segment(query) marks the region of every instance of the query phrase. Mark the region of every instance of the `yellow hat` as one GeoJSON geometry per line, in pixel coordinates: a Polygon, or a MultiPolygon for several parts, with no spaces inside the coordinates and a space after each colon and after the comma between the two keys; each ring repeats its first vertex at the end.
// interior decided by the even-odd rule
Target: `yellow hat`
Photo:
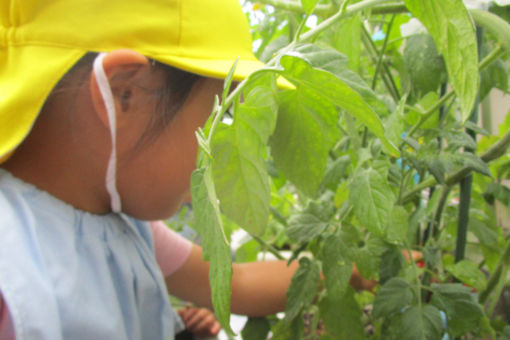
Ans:
{"type": "Polygon", "coordinates": [[[238,0],[0,0],[0,160],[15,149],[27,135],[48,95],[63,75],[88,51],[105,52],[121,48],[131,49],[156,60],[187,71],[210,77],[224,78],[237,57],[241,58],[233,78],[239,80],[264,65],[252,55],[249,27],[238,0]]]}

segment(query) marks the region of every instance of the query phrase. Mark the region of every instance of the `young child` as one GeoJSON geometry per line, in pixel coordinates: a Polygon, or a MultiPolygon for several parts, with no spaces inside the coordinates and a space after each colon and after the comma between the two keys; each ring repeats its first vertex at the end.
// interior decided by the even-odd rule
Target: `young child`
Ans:
{"type": "MultiPolygon", "coordinates": [[[[0,156],[2,160],[0,174],[0,339],[109,339],[172,339],[174,334],[168,293],[201,306],[211,307],[207,262],[203,262],[200,247],[190,244],[168,230],[141,221],[165,219],[175,212],[188,192],[190,176],[195,166],[197,147],[194,131],[205,123],[211,111],[215,95],[221,94],[224,78],[236,58],[241,57],[234,79],[239,80],[261,65],[252,55],[249,28],[237,0],[44,0],[0,0],[0,156]]],[[[256,316],[284,310],[287,289],[297,264],[287,266],[286,262],[234,264],[232,284],[232,312],[256,316]]],[[[355,273],[352,282],[361,287],[366,283],[355,273]]]]}

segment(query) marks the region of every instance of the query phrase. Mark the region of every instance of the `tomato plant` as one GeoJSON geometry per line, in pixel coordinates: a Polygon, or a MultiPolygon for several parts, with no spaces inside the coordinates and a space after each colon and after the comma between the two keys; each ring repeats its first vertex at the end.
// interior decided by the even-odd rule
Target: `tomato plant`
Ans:
{"type": "Polygon", "coordinates": [[[231,76],[227,79],[223,96],[217,100],[212,117],[204,129],[197,132],[200,148],[198,167],[191,178],[195,227],[202,236],[205,257],[211,261],[211,284],[216,315],[228,332],[231,268],[230,231],[242,227],[251,236],[238,251],[238,260],[253,260],[257,252],[269,251],[278,256],[282,246],[291,250],[291,261],[301,261],[288,292],[288,301],[284,318],[250,319],[243,334],[246,339],[265,339],[270,328],[274,339],[313,339],[316,335],[322,339],[406,339],[477,338],[510,339],[510,326],[493,312],[506,282],[510,261],[510,242],[495,217],[494,202],[510,203],[510,189],[502,183],[509,176],[510,160],[506,152],[510,143],[509,120],[495,133],[477,125],[479,115],[489,116],[491,112],[479,112],[479,104],[496,87],[506,91],[508,84],[507,60],[510,44],[509,8],[495,5],[488,11],[468,9],[461,0],[300,0],[261,0],[245,3],[252,25],[256,55],[267,64],[231,90],[231,76]],[[348,284],[354,262],[364,277],[379,281],[374,292],[355,292],[348,284]],[[413,250],[423,252],[424,261],[418,264],[404,259],[403,253],[413,250]],[[405,33],[413,24],[417,31],[405,33]]]}

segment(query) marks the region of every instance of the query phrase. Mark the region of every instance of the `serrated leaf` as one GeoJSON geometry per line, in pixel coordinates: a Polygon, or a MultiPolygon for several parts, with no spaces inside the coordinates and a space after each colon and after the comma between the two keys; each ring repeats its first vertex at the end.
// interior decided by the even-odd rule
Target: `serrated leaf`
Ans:
{"type": "Polygon", "coordinates": [[[271,89],[263,87],[256,87],[247,96],[244,103],[240,104],[232,126],[220,126],[214,136],[211,145],[213,160],[212,164],[214,179],[218,196],[222,204],[222,210],[229,218],[248,231],[259,236],[265,228],[269,215],[270,189],[265,161],[265,145],[274,128],[276,120],[276,103],[271,89]]]}
{"type": "Polygon", "coordinates": [[[409,214],[403,206],[398,205],[394,206],[391,212],[387,230],[387,241],[391,243],[398,244],[403,244],[407,238],[408,226],[409,214]]]}
{"type": "Polygon", "coordinates": [[[293,277],[289,288],[287,292],[287,299],[285,320],[288,324],[299,315],[303,308],[311,304],[315,298],[318,290],[318,283],[320,279],[320,270],[317,263],[306,258],[301,258],[299,262],[299,267],[293,277]]]}
{"type": "Polygon", "coordinates": [[[323,101],[316,93],[306,88],[280,93],[280,107],[276,127],[273,135],[270,140],[271,153],[279,170],[302,191],[309,196],[315,196],[319,188],[325,173],[329,152],[338,138],[339,132],[337,125],[338,114],[334,106],[327,101],[323,101]]]}
{"type": "Polygon", "coordinates": [[[447,131],[441,134],[447,141],[449,147],[458,148],[462,147],[467,148],[474,150],[476,149],[477,145],[474,139],[470,135],[465,132],[459,131],[447,131]]]}
{"type": "Polygon", "coordinates": [[[385,283],[380,289],[374,300],[374,310],[373,308],[372,316],[376,319],[383,317],[390,317],[392,314],[401,312],[405,308],[410,306],[413,302],[415,298],[409,283],[401,278],[392,278],[385,283]]]}
{"type": "Polygon", "coordinates": [[[196,169],[192,174],[191,181],[192,202],[194,209],[194,225],[202,240],[204,259],[208,259],[210,263],[209,275],[211,288],[212,300],[216,316],[218,320],[227,333],[233,334],[230,324],[230,312],[231,282],[232,275],[231,254],[229,245],[224,235],[218,202],[215,191],[210,167],[196,169]]]}
{"type": "Polygon", "coordinates": [[[224,83],[224,87],[222,95],[222,106],[225,101],[229,93],[234,74],[239,61],[239,57],[237,57],[225,79],[224,83]]]}
{"type": "Polygon", "coordinates": [[[396,110],[388,117],[384,123],[385,129],[385,134],[388,140],[392,142],[395,145],[400,145],[402,137],[401,137],[404,130],[404,111],[407,98],[406,94],[401,100],[398,105],[396,110]]]}
{"type": "Polygon", "coordinates": [[[393,208],[393,204],[395,199],[392,191],[386,180],[376,171],[372,169],[363,169],[354,175],[353,181],[350,186],[349,197],[350,201],[353,206],[356,216],[363,226],[367,227],[370,231],[380,235],[384,234],[390,214],[393,208]]]}
{"type": "Polygon", "coordinates": [[[323,181],[322,186],[331,190],[335,192],[337,188],[345,174],[347,168],[351,163],[351,157],[347,155],[340,157],[330,163],[327,164],[325,175],[323,181]]]}
{"type": "Polygon", "coordinates": [[[434,340],[442,339],[441,338],[443,323],[439,310],[435,307],[430,305],[426,305],[421,308],[418,306],[413,306],[407,309],[391,320],[391,331],[392,339],[434,340]]]}
{"type": "Polygon", "coordinates": [[[461,100],[462,106],[462,119],[464,123],[470,117],[477,97],[479,83],[477,43],[474,24],[462,0],[405,0],[406,7],[422,22],[434,39],[439,51],[444,57],[449,77],[449,81],[461,100]]]}
{"type": "Polygon", "coordinates": [[[313,11],[318,2],[318,0],[301,0],[301,4],[306,14],[311,14],[313,11]]]}
{"type": "Polygon", "coordinates": [[[272,331],[273,335],[270,340],[290,340],[288,339],[297,340],[302,340],[304,333],[304,322],[303,318],[299,317],[298,318],[294,318],[292,322],[286,322],[285,319],[280,321],[272,327],[271,331],[272,331]]]}
{"type": "Polygon", "coordinates": [[[324,242],[321,259],[322,259],[322,267],[325,279],[325,284],[330,298],[334,300],[340,300],[344,295],[349,286],[349,282],[352,274],[352,268],[353,262],[347,250],[347,246],[337,235],[330,235],[324,242]]]}
{"type": "Polygon", "coordinates": [[[376,237],[371,237],[366,243],[363,247],[357,249],[355,253],[355,260],[357,268],[361,274],[364,278],[369,279],[377,278],[379,268],[381,259],[381,255],[388,249],[388,245],[381,239],[376,237]]]}
{"type": "Polygon", "coordinates": [[[457,337],[476,330],[479,326],[479,322],[483,318],[484,313],[481,307],[477,302],[475,297],[471,289],[460,284],[432,284],[433,293],[431,303],[439,309],[445,312],[447,316],[448,331],[452,336],[457,337]]]}
{"type": "Polygon", "coordinates": [[[362,19],[360,14],[339,21],[335,26],[335,29],[327,30],[324,34],[325,38],[329,40],[331,46],[332,46],[347,57],[349,61],[348,65],[350,69],[357,72],[359,70],[361,51],[361,38],[362,19]]]}
{"type": "Polygon", "coordinates": [[[377,136],[389,151],[398,156],[399,150],[387,140],[384,134],[384,128],[379,118],[372,108],[368,105],[360,95],[332,73],[319,69],[315,69],[305,60],[298,56],[290,55],[285,55],[280,58],[280,63],[284,69],[282,73],[286,78],[299,88],[307,88],[312,91],[323,101],[330,101],[355,117],[377,136]]]}
{"type": "Polygon", "coordinates": [[[479,126],[475,123],[471,121],[467,121],[464,125],[465,129],[469,129],[479,134],[486,136],[490,136],[491,134],[490,132],[479,126]]]}
{"type": "Polygon", "coordinates": [[[440,184],[444,184],[445,180],[446,168],[445,163],[441,158],[437,157],[432,157],[434,158],[425,158],[424,160],[427,168],[434,177],[440,184]]]}
{"type": "Polygon", "coordinates": [[[325,325],[327,331],[333,334],[335,340],[360,340],[365,339],[365,334],[364,325],[362,319],[362,312],[354,296],[354,290],[350,288],[339,298],[331,298],[329,295],[322,299],[319,305],[320,313],[325,325]]]}
{"type": "Polygon", "coordinates": [[[379,271],[379,283],[383,284],[392,278],[397,276],[399,272],[403,265],[404,261],[401,251],[395,247],[391,247],[386,251],[382,254],[381,259],[379,271]]]}
{"type": "Polygon", "coordinates": [[[328,227],[331,217],[334,212],[334,207],[331,200],[323,203],[311,201],[304,210],[292,215],[291,216],[288,221],[288,227],[286,228],[286,232],[290,239],[301,243],[310,241],[314,239],[324,232],[324,230],[328,227]]]}
{"type": "Polygon", "coordinates": [[[484,161],[474,154],[470,153],[461,153],[455,155],[454,159],[459,162],[463,165],[468,167],[472,169],[472,170],[489,177],[492,177],[489,166],[484,161]]]}
{"type": "Polygon", "coordinates": [[[480,291],[484,290],[486,286],[486,279],[483,273],[479,269],[477,264],[472,261],[468,260],[462,260],[451,266],[446,269],[451,272],[451,274],[464,283],[480,291]]]}
{"type": "MultiPolygon", "coordinates": [[[[315,68],[330,72],[338,78],[344,83],[359,94],[368,105],[379,114],[386,114],[388,109],[384,103],[378,98],[376,94],[366,83],[360,75],[349,68],[349,59],[343,54],[334,49],[328,47],[311,44],[303,44],[296,47],[293,51],[299,53],[299,57],[305,60],[315,68]]],[[[359,34],[358,36],[358,44],[359,42],[359,34]]]]}
{"type": "Polygon", "coordinates": [[[241,333],[243,340],[266,340],[270,330],[270,324],[266,317],[250,317],[246,323],[241,333]]]}

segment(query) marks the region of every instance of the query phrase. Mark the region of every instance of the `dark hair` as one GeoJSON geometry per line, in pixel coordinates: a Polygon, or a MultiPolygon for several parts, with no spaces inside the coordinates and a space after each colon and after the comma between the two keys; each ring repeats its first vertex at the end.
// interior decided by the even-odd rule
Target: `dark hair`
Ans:
{"type": "MultiPolygon", "coordinates": [[[[165,81],[163,87],[155,91],[151,89],[151,94],[157,97],[157,102],[151,119],[135,148],[137,149],[151,142],[160,135],[173,119],[188,97],[194,84],[204,77],[202,77],[153,60],[152,63],[154,72],[160,70],[164,72],[165,81]]],[[[94,52],[89,52],[82,57],[60,81],[55,88],[50,96],[68,91],[72,88],[76,86],[76,83],[72,84],[70,80],[72,77],[75,82],[74,76],[78,75],[80,85],[87,81],[93,62],[98,54],[94,52]]]]}

